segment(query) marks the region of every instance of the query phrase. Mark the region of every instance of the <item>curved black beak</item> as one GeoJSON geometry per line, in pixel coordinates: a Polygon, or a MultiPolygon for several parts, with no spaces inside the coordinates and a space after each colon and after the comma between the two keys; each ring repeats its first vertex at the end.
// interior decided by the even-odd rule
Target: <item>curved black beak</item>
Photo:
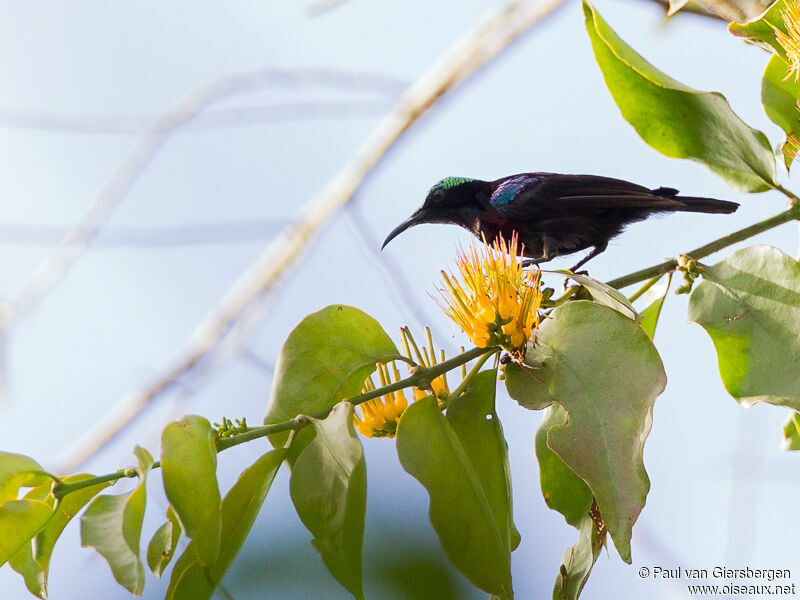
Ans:
{"type": "Polygon", "coordinates": [[[393,239],[406,230],[418,224],[425,222],[425,215],[422,209],[420,209],[413,214],[407,219],[397,226],[387,237],[381,247],[381,251],[393,239]]]}

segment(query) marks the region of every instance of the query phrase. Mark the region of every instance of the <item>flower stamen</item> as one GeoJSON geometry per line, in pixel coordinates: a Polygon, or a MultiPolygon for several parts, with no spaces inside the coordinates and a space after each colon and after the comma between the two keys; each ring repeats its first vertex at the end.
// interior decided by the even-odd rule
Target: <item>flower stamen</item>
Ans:
{"type": "Polygon", "coordinates": [[[774,30],[777,41],[784,50],[788,64],[787,74],[784,81],[794,74],[794,81],[797,83],[800,77],[800,3],[795,0],[790,2],[786,2],[786,10],[780,10],[780,14],[783,20],[787,32],[785,32],[770,24],[774,30]]]}
{"type": "Polygon", "coordinates": [[[451,273],[441,272],[445,288],[439,288],[443,301],[437,301],[446,314],[463,330],[478,347],[498,345],[511,352],[519,353],[533,334],[539,323],[538,310],[541,301],[540,270],[524,270],[519,261],[525,247],[518,247],[518,235],[514,234],[508,243],[500,236],[490,247],[484,238],[482,252],[475,243],[466,251],[462,248],[458,250],[457,263],[461,281],[451,273]]]}
{"type": "MultiPolygon", "coordinates": [[[[398,420],[407,407],[408,403],[402,390],[397,390],[358,405],[355,409],[354,420],[355,427],[366,437],[386,437],[391,438],[395,436],[398,420]]],[[[388,367],[382,363],[378,363],[377,370],[381,388],[401,380],[399,372],[394,362],[391,362],[391,376],[388,367]]],[[[365,380],[362,390],[364,392],[374,391],[376,387],[371,375],[365,380]]]]}

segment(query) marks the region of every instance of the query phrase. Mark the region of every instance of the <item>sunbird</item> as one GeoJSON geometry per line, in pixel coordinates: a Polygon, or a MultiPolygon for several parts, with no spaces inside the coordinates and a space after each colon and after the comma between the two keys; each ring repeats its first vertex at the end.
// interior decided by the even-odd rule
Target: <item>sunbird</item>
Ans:
{"type": "Polygon", "coordinates": [[[444,178],[431,188],[422,206],[388,235],[382,248],[398,235],[413,226],[424,223],[456,224],[491,243],[499,234],[508,240],[515,231],[524,247],[526,262],[536,264],[591,248],[590,252],[569,270],[574,272],[592,258],[606,250],[609,241],[621,233],[628,224],[644,220],[653,215],[672,212],[733,213],[740,205],[734,202],[702,197],[680,196],[677,189],[666,187],[651,189],[624,180],[592,175],[578,175],[535,172],[512,175],[492,181],[455,177],[444,178]]]}

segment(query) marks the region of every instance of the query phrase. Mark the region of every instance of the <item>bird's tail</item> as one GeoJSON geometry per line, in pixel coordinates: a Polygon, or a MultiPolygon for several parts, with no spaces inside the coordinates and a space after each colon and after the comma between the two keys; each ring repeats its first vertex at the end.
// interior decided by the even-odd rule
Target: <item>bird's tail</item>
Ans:
{"type": "Polygon", "coordinates": [[[735,212],[738,208],[739,204],[731,201],[721,200],[703,197],[690,197],[677,195],[678,191],[671,188],[659,188],[650,192],[654,195],[673,199],[680,202],[680,206],[673,206],[671,210],[688,212],[707,213],[727,214],[735,212]]]}

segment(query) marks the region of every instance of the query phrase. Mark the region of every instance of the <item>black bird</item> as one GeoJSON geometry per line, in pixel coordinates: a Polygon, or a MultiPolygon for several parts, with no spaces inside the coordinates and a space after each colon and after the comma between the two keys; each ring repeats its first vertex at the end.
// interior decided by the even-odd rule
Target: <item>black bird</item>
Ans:
{"type": "Polygon", "coordinates": [[[628,224],[646,219],[652,215],[679,211],[705,213],[732,213],[740,206],[735,202],[699,197],[679,196],[676,189],[664,187],[651,189],[622,180],[592,175],[570,175],[535,172],[508,176],[494,181],[452,177],[443,179],[431,188],[421,208],[392,231],[383,243],[382,249],[395,237],[412,226],[423,223],[446,223],[458,225],[491,242],[500,234],[507,239],[516,231],[524,247],[524,254],[533,264],[545,261],[592,247],[592,251],[572,268],[573,272],[589,260],[605,250],[609,241],[621,233],[628,224]]]}

